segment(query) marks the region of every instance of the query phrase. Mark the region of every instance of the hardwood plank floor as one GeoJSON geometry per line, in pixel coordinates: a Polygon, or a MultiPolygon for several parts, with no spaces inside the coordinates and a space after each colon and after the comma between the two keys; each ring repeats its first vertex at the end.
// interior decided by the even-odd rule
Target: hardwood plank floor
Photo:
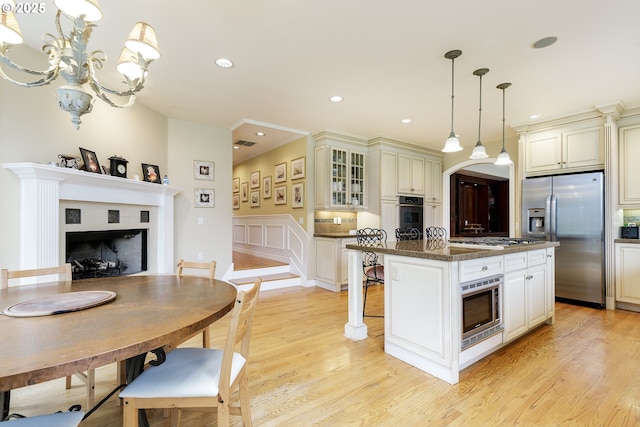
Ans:
{"type": "MultiPolygon", "coordinates": [[[[640,314],[626,311],[599,310],[557,303],[556,325],[545,325],[461,372],[460,384],[450,385],[383,353],[383,319],[367,318],[370,338],[354,343],[342,335],[347,318],[347,292],[338,294],[315,288],[290,288],[262,292],[256,313],[249,370],[253,422],[258,426],[639,426],[640,420],[640,314]]],[[[64,409],[83,400],[83,388],[79,384],[65,391],[64,379],[13,391],[12,412],[35,414],[64,409]]],[[[121,408],[111,400],[80,426],[121,426],[121,408]]],[[[97,369],[97,396],[104,395],[114,387],[114,366],[97,369]]],[[[215,414],[187,413],[183,425],[188,427],[216,426],[215,414]]],[[[367,310],[382,310],[383,286],[369,288],[367,310]]],[[[219,345],[223,342],[228,320],[224,319],[212,325],[212,344],[219,345]]],[[[149,416],[152,427],[170,425],[159,411],[150,411],[149,416]]],[[[238,417],[232,417],[232,426],[242,425],[238,417]]],[[[198,345],[195,338],[186,345],[198,345]]]]}
{"type": "Polygon", "coordinates": [[[259,257],[252,255],[234,251],[232,257],[233,262],[235,271],[253,269],[271,267],[280,266],[287,265],[281,262],[259,257]]]}

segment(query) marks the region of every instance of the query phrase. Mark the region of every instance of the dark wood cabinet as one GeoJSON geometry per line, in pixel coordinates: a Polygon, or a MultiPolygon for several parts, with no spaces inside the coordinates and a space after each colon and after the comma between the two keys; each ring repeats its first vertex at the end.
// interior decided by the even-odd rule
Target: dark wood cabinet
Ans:
{"type": "Polygon", "coordinates": [[[471,175],[456,173],[451,176],[451,215],[450,224],[451,236],[509,236],[509,180],[480,175],[471,175]]]}

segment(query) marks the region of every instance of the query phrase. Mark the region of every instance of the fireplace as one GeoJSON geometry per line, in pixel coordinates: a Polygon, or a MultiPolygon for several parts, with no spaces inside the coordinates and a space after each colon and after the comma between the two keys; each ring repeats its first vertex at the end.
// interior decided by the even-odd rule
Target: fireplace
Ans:
{"type": "Polygon", "coordinates": [[[20,269],[31,269],[58,265],[65,260],[66,233],[108,229],[109,231],[147,229],[146,274],[166,274],[174,272],[173,236],[174,232],[174,197],[180,192],[180,188],[140,181],[33,163],[4,163],[3,167],[15,173],[20,178],[20,269]],[[82,210],[79,222],[67,221],[66,208],[82,210]],[[117,218],[111,214],[118,210],[117,218]],[[148,213],[143,219],[143,212],[148,213]]]}
{"type": "Polygon", "coordinates": [[[118,230],[66,232],[65,254],[66,262],[71,263],[73,280],[88,278],[128,275],[147,271],[147,229],[132,229],[128,230],[118,230]]]}

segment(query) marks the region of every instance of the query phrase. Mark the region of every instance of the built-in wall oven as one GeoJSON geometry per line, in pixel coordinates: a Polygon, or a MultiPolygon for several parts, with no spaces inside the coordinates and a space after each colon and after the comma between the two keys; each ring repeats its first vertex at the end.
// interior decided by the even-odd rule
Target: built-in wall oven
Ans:
{"type": "Polygon", "coordinates": [[[399,196],[399,227],[404,228],[416,228],[420,231],[420,235],[424,234],[423,221],[423,197],[405,196],[399,196]]]}
{"type": "Polygon", "coordinates": [[[503,331],[503,323],[501,313],[501,295],[503,283],[503,275],[497,275],[479,280],[460,284],[461,298],[462,350],[503,331]]]}

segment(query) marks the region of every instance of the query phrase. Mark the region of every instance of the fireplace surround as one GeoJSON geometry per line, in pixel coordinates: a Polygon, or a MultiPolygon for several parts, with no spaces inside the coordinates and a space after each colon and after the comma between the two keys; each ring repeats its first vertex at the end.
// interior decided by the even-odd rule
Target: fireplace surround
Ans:
{"type": "MultiPolygon", "coordinates": [[[[65,224],[64,207],[79,204],[83,206],[92,206],[94,211],[122,210],[124,212],[143,209],[152,219],[153,224],[148,224],[148,254],[147,273],[172,273],[174,269],[173,239],[174,221],[174,197],[182,190],[177,187],[127,179],[66,168],[26,162],[2,164],[20,178],[20,269],[28,269],[55,266],[65,262],[65,233],[71,228],[65,224]]],[[[108,223],[104,229],[131,228],[126,224],[108,223]]],[[[81,231],[82,227],[73,226],[75,231],[81,231]]],[[[89,223],[87,227],[100,229],[89,223]]]]}

